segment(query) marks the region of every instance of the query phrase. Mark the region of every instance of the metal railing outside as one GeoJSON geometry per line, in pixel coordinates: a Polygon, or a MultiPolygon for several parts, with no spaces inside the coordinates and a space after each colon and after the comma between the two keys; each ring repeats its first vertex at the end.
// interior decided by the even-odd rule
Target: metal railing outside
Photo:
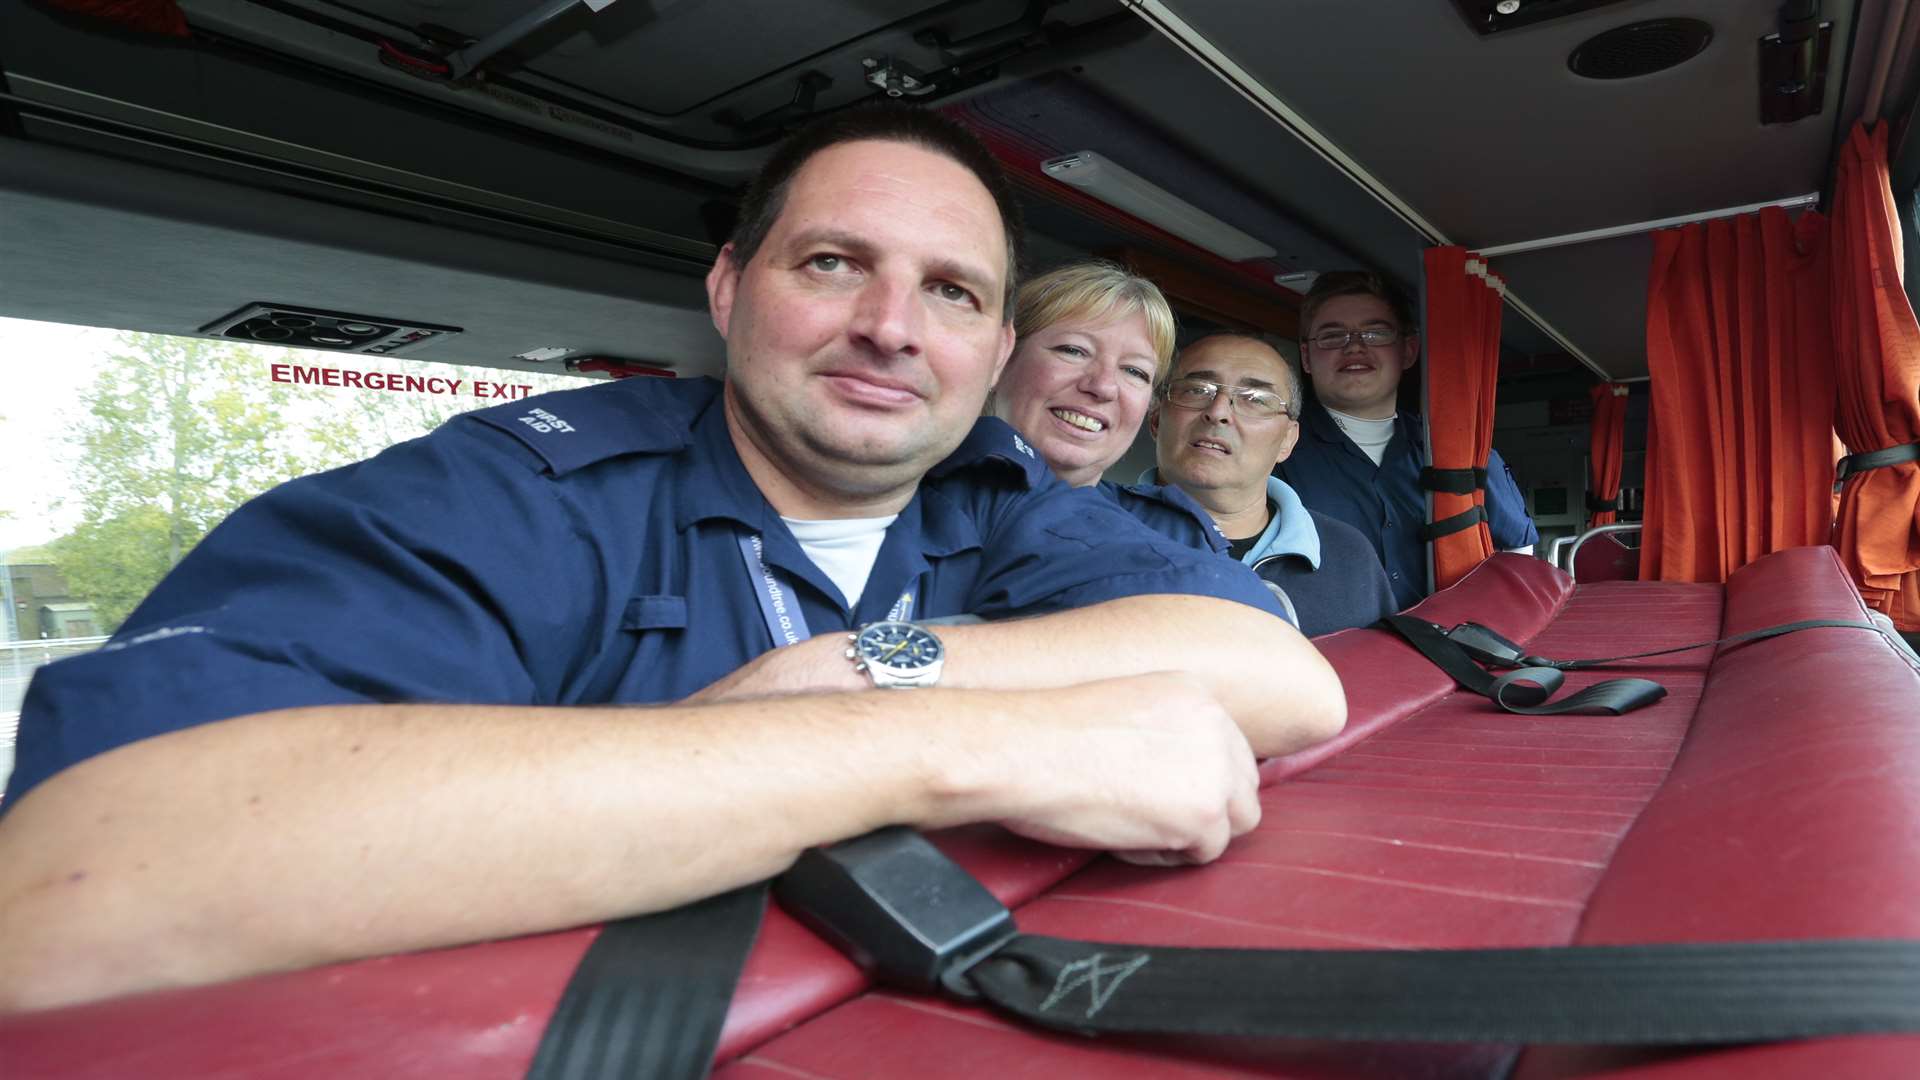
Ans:
{"type": "Polygon", "coordinates": [[[104,636],[0,642],[0,790],[4,790],[6,780],[12,770],[22,700],[34,672],[40,667],[57,660],[94,651],[110,639],[104,636]]]}

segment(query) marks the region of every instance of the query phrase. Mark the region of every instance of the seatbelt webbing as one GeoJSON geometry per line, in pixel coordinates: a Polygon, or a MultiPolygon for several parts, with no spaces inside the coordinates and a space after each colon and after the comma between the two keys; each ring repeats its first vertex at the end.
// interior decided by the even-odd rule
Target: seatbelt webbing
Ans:
{"type": "Polygon", "coordinates": [[[1595,684],[1558,701],[1547,702],[1565,681],[1562,672],[1596,668],[1633,660],[1722,645],[1752,642],[1815,628],[1865,629],[1886,637],[1886,630],[1872,623],[1824,619],[1800,620],[1713,640],[1611,657],[1559,660],[1528,654],[1520,647],[1478,623],[1464,623],[1450,631],[1413,616],[1400,614],[1385,616],[1380,622],[1400,635],[1463,688],[1489,698],[1505,711],[1525,715],[1553,715],[1577,712],[1603,712],[1619,715],[1645,706],[1665,696],[1666,690],[1657,682],[1636,678],[1614,679],[1595,684]],[[1496,676],[1481,666],[1481,662],[1512,669],[1496,676]]]}
{"type": "Polygon", "coordinates": [[[1600,712],[1620,715],[1656,702],[1666,695],[1665,687],[1651,680],[1632,678],[1610,680],[1585,688],[1558,701],[1548,701],[1564,682],[1562,671],[1546,666],[1522,666],[1495,676],[1482,667],[1439,626],[1411,616],[1389,615],[1382,620],[1463,688],[1485,697],[1507,712],[1525,715],[1556,715],[1579,712],[1600,712]]]}
{"type": "Polygon", "coordinates": [[[970,970],[968,979],[993,1005],[1042,1026],[1086,1033],[1186,1034],[1306,1039],[1662,1045],[1729,1043],[1920,1029],[1920,942],[1887,940],[1790,941],[1470,950],[1240,950],[1143,947],[1022,935],[970,970]]]}
{"type": "MultiPolygon", "coordinates": [[[[1838,940],[1472,950],[1239,950],[1144,947],[1018,935],[938,983],[963,997],[975,991],[997,1007],[1043,1026],[1090,1033],[1152,1033],[1365,1040],[1681,1045],[1920,1030],[1920,940],[1838,940]]],[[[693,1079],[707,1075],[741,968],[758,932],[768,887],[762,882],[679,909],[610,923],[585,953],[545,1030],[527,1080],[589,1080],[606,1075],[693,1079]]],[[[1546,705],[1567,671],[1828,626],[1886,631],[1874,624],[1806,619],[1712,641],[1608,658],[1556,661],[1531,655],[1473,623],[1479,644],[1513,654],[1488,661],[1521,666],[1495,677],[1435,623],[1398,614],[1382,620],[1463,686],[1514,712],[1535,715],[1597,710],[1620,714],[1660,699],[1667,691],[1647,679],[1612,679],[1546,705]]],[[[985,889],[915,833],[895,828],[838,845],[843,851],[882,840],[866,859],[916,859],[931,873],[956,875],[984,895],[985,889]]],[[[913,903],[856,903],[847,910],[902,912],[955,892],[926,885],[917,873],[880,875],[882,886],[912,889],[913,903]]],[[[863,953],[858,929],[843,928],[827,937],[863,953]]],[[[866,889],[860,874],[827,876],[866,889]]],[[[810,850],[795,871],[823,854],[810,850]]]]}
{"type": "Polygon", "coordinates": [[[644,1077],[654,1080],[697,1080],[708,1075],[727,1011],[744,962],[757,936],[769,889],[761,882],[671,911],[634,917],[607,924],[583,956],[548,1023],[527,1074],[528,1080],[598,1080],[605,1077],[644,1077]]]}
{"type": "MultiPolygon", "coordinates": [[[[1391,1041],[1691,1045],[1920,1031],[1920,941],[1894,939],[1781,941],[1448,950],[1201,949],[1087,942],[1016,933],[979,958],[950,950],[980,917],[977,901],[957,914],[942,896],[986,894],[977,881],[912,830],[894,828],[804,855],[791,873],[812,878],[807,888],[782,894],[797,915],[865,963],[879,963],[879,980],[986,1002],[1041,1026],[1078,1032],[1391,1041]],[[942,975],[927,965],[943,955],[957,965],[942,975]],[[918,956],[899,951],[913,941],[925,946],[918,956]]],[[[603,1076],[690,1078],[706,1075],[742,962],[755,936],[766,889],[759,884],[684,909],[614,923],[590,949],[546,1031],[529,1075],[534,1080],[586,1080],[603,1076]]]]}
{"type": "MultiPolygon", "coordinates": [[[[1544,661],[1544,666],[1551,666],[1561,670],[1579,670],[1610,665],[1627,660],[1639,659],[1716,646],[1764,640],[1808,629],[1825,628],[1865,629],[1884,635],[1884,629],[1873,624],[1847,620],[1809,619],[1782,624],[1708,641],[1610,657],[1556,661],[1544,661]]],[[[1529,660],[1545,660],[1537,657],[1529,660]]]]}

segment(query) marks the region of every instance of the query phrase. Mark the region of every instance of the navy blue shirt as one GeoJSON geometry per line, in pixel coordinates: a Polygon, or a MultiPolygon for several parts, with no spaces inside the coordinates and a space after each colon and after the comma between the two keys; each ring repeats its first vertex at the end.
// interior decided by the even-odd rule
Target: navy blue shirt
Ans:
{"type": "Polygon", "coordinates": [[[1207,511],[1177,486],[1143,482],[1130,485],[1121,485],[1102,480],[1094,488],[1158,533],[1196,548],[1224,555],[1228,550],[1228,541],[1207,511]]]}
{"type": "Polygon", "coordinates": [[[1251,565],[1260,577],[1281,587],[1295,606],[1300,632],[1312,638],[1351,628],[1368,626],[1397,610],[1389,582],[1378,559],[1364,537],[1346,523],[1314,511],[1305,510],[1320,539],[1320,558],[1318,564],[1303,554],[1291,551],[1262,555],[1250,551],[1251,565]]]}
{"type": "MultiPolygon", "coordinates": [[[[1261,533],[1247,539],[1248,548],[1236,558],[1283,592],[1293,609],[1294,625],[1309,637],[1370,625],[1396,610],[1388,579],[1368,541],[1352,526],[1306,508],[1296,492],[1275,477],[1267,480],[1271,517],[1261,533]]],[[[1150,483],[1159,473],[1156,468],[1142,474],[1142,483],[1125,488],[1102,482],[1099,489],[1163,535],[1234,558],[1230,544],[1206,510],[1177,486],[1150,483]]]]}
{"type": "Polygon", "coordinates": [[[848,629],[906,608],[911,617],[1035,615],[1137,594],[1191,593],[1235,600],[1278,614],[1267,589],[1245,568],[1154,534],[1093,490],[1067,488],[1002,421],[981,419],[960,448],[930,472],[887,532],[859,606],[851,612],[752,482],[729,439],[717,381],[636,379],[545,395],[466,415],[364,462],[290,482],[244,505],[207,536],[98,651],[41,668],[23,704],[18,760],[6,804],[67,765],[141,738],[235,716],[291,707],[382,702],[444,702],[537,705],[671,702],[699,690],[774,646],[740,540],[760,534],[766,559],[815,634],[848,629]]]}
{"type": "MultiPolygon", "coordinates": [[[[1405,610],[1428,594],[1427,545],[1418,535],[1426,520],[1426,498],[1418,479],[1424,452],[1421,419],[1401,414],[1378,467],[1344,432],[1317,401],[1309,401],[1301,419],[1302,434],[1289,457],[1273,473],[1295,489],[1308,508],[1352,525],[1372,543],[1386,570],[1398,609],[1405,610]]],[[[1486,504],[1494,547],[1505,550],[1536,544],[1539,538],[1514,479],[1497,451],[1490,451],[1486,504]]]]}

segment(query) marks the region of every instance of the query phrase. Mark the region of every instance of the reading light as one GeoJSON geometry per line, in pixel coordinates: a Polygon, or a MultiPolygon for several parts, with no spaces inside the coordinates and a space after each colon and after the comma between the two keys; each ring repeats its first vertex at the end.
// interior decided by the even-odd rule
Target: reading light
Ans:
{"type": "Polygon", "coordinates": [[[1276,255],[1276,249],[1207,213],[1094,152],[1080,152],[1045,161],[1041,167],[1052,178],[1075,187],[1105,203],[1230,261],[1242,261],[1276,255]]]}

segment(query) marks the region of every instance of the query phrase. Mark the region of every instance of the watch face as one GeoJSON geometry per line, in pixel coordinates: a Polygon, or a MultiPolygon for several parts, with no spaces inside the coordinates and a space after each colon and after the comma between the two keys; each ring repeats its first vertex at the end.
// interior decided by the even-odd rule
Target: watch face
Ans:
{"type": "Polygon", "coordinates": [[[932,633],[916,625],[902,622],[884,622],[872,625],[861,631],[854,645],[859,657],[871,664],[906,671],[924,668],[939,661],[943,655],[941,642],[932,633]]]}

